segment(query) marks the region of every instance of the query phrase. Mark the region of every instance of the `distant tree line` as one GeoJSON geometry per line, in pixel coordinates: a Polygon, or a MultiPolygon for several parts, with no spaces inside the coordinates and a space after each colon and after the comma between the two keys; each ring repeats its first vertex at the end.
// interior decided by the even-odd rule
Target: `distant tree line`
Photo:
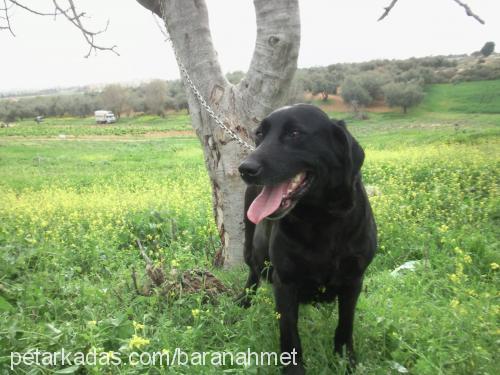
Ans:
{"type": "Polygon", "coordinates": [[[154,80],[135,87],[130,87],[117,84],[112,84],[104,87],[102,91],[68,94],[56,94],[0,100],[0,120],[6,122],[12,122],[18,119],[27,118],[34,118],[38,116],[56,117],[67,116],[74,116],[85,117],[93,115],[94,111],[104,109],[113,111],[118,116],[131,116],[139,114],[150,114],[163,116],[169,111],[187,109],[187,101],[184,88],[180,80],[170,81],[154,80]]]}
{"type": "Polygon", "coordinates": [[[330,94],[340,94],[344,101],[351,105],[355,113],[359,112],[362,107],[368,106],[376,101],[383,102],[392,107],[400,107],[406,113],[407,109],[417,105],[422,101],[424,94],[423,89],[426,84],[447,83],[457,83],[465,81],[474,81],[500,79],[500,56],[485,59],[493,54],[495,46],[493,42],[487,42],[479,52],[468,55],[441,56],[418,58],[412,58],[404,60],[375,60],[361,63],[339,64],[298,70],[292,84],[291,97],[291,102],[296,101],[297,91],[303,90],[314,95],[320,94],[322,100],[327,101],[330,94]]]}
{"type": "MultiPolygon", "coordinates": [[[[305,93],[316,95],[320,94],[322,100],[327,101],[330,95],[341,95],[344,101],[350,105],[355,113],[362,113],[361,109],[375,102],[383,102],[392,107],[399,107],[405,112],[411,107],[419,104],[423,98],[423,89],[426,84],[445,83],[458,83],[464,81],[474,81],[500,79],[500,56],[494,55],[495,43],[487,42],[480,50],[469,55],[438,56],[400,60],[375,60],[366,62],[334,64],[328,66],[299,69],[296,73],[288,97],[287,104],[305,102],[305,93]]],[[[39,116],[89,116],[99,109],[112,110],[118,117],[124,115],[151,114],[163,116],[169,111],[174,110],[187,109],[187,101],[184,88],[180,80],[169,81],[156,80],[134,87],[123,86],[118,84],[107,85],[101,92],[89,92],[63,95],[54,94],[53,90],[46,90],[45,95],[11,99],[0,99],[0,121],[11,122],[21,118],[27,118],[39,116]]],[[[245,74],[241,70],[226,74],[226,78],[233,84],[237,84],[245,74]]]]}

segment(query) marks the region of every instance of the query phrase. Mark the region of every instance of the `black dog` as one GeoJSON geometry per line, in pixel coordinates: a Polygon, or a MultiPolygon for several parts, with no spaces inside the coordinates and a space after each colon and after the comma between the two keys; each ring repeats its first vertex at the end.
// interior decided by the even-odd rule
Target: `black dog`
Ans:
{"type": "Polygon", "coordinates": [[[355,305],[362,287],[363,275],[376,251],[376,227],[369,202],[361,180],[360,169],[364,159],[364,151],[347,130],[343,121],[332,120],[320,109],[310,105],[300,104],[276,110],[264,119],[255,132],[257,148],[243,162],[238,169],[248,186],[245,199],[245,221],[246,227],[245,260],[251,270],[243,293],[240,297],[240,304],[248,307],[262,275],[273,283],[276,307],[279,317],[281,351],[291,353],[295,350],[298,363],[285,368],[284,373],[303,374],[302,353],[297,324],[299,303],[315,301],[333,301],[337,296],[339,305],[339,319],[334,338],[334,350],[341,355],[344,345],[350,362],[354,366],[353,340],[352,336],[355,305]]]}

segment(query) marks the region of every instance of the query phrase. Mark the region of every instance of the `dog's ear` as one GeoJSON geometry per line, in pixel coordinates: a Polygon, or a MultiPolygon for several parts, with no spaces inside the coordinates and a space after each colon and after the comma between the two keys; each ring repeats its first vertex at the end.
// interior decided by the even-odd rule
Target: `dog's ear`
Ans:
{"type": "Polygon", "coordinates": [[[352,188],[354,181],[360,170],[364,160],[365,155],[363,150],[357,141],[352,136],[347,129],[344,120],[339,120],[331,119],[334,136],[339,139],[344,148],[343,154],[344,156],[345,170],[344,174],[345,184],[348,188],[352,188]]]}

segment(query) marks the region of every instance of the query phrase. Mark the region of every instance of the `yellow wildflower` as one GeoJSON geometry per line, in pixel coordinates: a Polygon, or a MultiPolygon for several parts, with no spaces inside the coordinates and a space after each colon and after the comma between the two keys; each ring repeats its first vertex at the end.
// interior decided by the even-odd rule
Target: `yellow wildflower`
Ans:
{"type": "Polygon", "coordinates": [[[447,225],[443,224],[438,228],[438,230],[439,232],[444,233],[448,231],[449,227],[447,225]]]}
{"type": "Polygon", "coordinates": [[[459,283],[460,281],[460,277],[456,274],[455,273],[453,274],[448,275],[449,279],[454,283],[459,283]]]}
{"type": "Polygon", "coordinates": [[[136,330],[144,329],[144,325],[135,321],[133,321],[133,325],[135,331],[136,330]]]}
{"type": "Polygon", "coordinates": [[[135,348],[140,349],[145,346],[149,345],[150,341],[150,340],[139,336],[134,334],[132,338],[129,341],[128,345],[130,349],[131,349],[135,348]]]}

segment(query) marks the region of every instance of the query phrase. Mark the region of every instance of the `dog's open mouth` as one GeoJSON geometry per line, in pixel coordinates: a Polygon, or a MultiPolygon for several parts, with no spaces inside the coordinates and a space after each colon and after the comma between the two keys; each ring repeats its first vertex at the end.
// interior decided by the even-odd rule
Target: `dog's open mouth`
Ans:
{"type": "Polygon", "coordinates": [[[297,202],[306,192],[310,184],[311,178],[307,172],[300,172],[292,178],[285,181],[277,185],[265,186],[259,195],[254,199],[247,212],[248,219],[254,223],[257,224],[265,218],[274,219],[278,219],[284,216],[294,207],[297,202]]]}

